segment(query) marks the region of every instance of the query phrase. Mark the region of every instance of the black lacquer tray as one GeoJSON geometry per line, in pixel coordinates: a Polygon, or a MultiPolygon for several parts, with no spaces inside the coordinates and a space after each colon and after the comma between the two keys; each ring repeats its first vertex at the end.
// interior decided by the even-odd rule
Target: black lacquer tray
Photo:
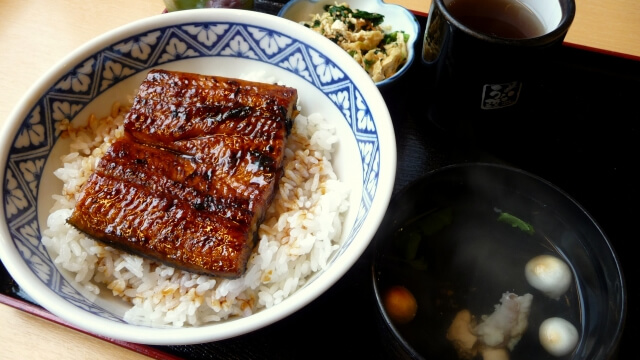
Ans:
{"type": "MultiPolygon", "coordinates": [[[[533,100],[526,109],[499,123],[487,123],[464,136],[453,136],[433,126],[425,117],[429,107],[429,91],[421,81],[426,81],[424,67],[417,58],[409,75],[383,92],[394,122],[398,148],[398,168],[395,186],[395,192],[428,171],[453,163],[478,161],[506,163],[537,175],[556,185],[584,207],[607,234],[621,262],[628,290],[626,326],[619,347],[619,359],[635,357],[635,339],[640,333],[638,322],[640,318],[638,287],[634,274],[638,233],[639,178],[636,174],[640,156],[640,61],[615,54],[606,54],[565,44],[553,62],[541,71],[533,100]]],[[[149,346],[119,342],[115,343],[158,359],[311,359],[341,358],[385,359],[384,343],[379,326],[371,278],[371,256],[369,248],[351,270],[326,293],[295,314],[270,326],[239,337],[205,344],[174,346],[149,346]]],[[[59,320],[31,301],[7,273],[4,267],[0,266],[0,301],[55,322],[59,320]]],[[[282,5],[281,1],[256,1],[256,10],[275,14],[282,5]]],[[[418,15],[423,30],[426,18],[418,15]]]]}

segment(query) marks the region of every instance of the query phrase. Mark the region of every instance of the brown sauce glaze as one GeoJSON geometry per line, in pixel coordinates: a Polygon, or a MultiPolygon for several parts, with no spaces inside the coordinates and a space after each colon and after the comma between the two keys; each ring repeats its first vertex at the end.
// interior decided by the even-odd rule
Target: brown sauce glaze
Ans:
{"type": "Polygon", "coordinates": [[[153,69],[143,82],[124,123],[125,135],[114,142],[100,161],[97,168],[85,185],[68,223],[91,236],[114,247],[193,272],[215,276],[234,277],[242,275],[255,242],[257,228],[273,198],[281,175],[286,140],[296,113],[297,90],[287,87],[227,78],[153,69]]]}

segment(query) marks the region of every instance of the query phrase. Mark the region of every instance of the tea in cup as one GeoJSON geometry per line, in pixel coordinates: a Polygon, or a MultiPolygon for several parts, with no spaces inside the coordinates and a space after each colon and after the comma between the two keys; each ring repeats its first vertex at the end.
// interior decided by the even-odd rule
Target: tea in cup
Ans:
{"type": "Polygon", "coordinates": [[[432,88],[431,101],[428,116],[437,126],[449,130],[458,130],[465,125],[482,126],[483,121],[503,120],[517,115],[536,88],[534,84],[540,73],[553,57],[562,44],[575,15],[575,0],[432,0],[423,40],[423,59],[432,88]]]}

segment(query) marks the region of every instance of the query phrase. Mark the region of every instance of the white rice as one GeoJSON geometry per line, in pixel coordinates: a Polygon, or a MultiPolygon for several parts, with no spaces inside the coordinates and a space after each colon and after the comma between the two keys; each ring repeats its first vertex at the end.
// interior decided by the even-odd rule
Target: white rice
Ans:
{"type": "Polygon", "coordinates": [[[99,159],[114,140],[123,134],[122,121],[129,106],[114,105],[109,116],[103,119],[91,117],[86,127],[72,129],[67,122],[61,128],[71,139],[70,152],[62,158],[63,166],[54,173],[64,184],[61,193],[54,196],[55,204],[50,212],[42,242],[52,254],[56,265],[73,273],[78,284],[94,294],[108,291],[132,305],[124,316],[126,322],[157,327],[195,326],[236,317],[243,317],[277,304],[303,286],[314,274],[325,267],[332,254],[339,246],[343,219],[348,209],[349,188],[334,173],[331,160],[338,142],[335,129],[319,114],[299,115],[295,120],[285,154],[285,169],[278,192],[259,230],[259,240],[250,259],[244,276],[236,279],[226,279],[195,274],[180,270],[117,250],[89,238],[66,223],[66,219],[70,216],[81,187],[95,168],[99,159]]]}

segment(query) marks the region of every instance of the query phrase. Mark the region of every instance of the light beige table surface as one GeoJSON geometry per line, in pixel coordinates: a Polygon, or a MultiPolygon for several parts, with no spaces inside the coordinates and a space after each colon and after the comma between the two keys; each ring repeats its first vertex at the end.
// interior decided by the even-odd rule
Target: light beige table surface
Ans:
{"type": "MultiPolygon", "coordinates": [[[[17,1],[0,0],[0,13],[2,17],[0,24],[0,80],[2,96],[0,96],[0,125],[8,117],[14,105],[39,78],[72,50],[100,34],[129,22],[160,13],[164,7],[162,0],[111,0],[107,1],[69,0],[62,1],[40,0],[17,1]]],[[[0,304],[0,359],[6,360],[21,359],[95,359],[150,359],[133,351],[53,323],[26,312],[4,304],[0,304]]],[[[577,0],[577,12],[574,22],[566,38],[567,43],[640,60],[640,0],[577,0]]],[[[387,3],[397,3],[422,14],[428,14],[430,0],[388,0],[387,3]]]]}

